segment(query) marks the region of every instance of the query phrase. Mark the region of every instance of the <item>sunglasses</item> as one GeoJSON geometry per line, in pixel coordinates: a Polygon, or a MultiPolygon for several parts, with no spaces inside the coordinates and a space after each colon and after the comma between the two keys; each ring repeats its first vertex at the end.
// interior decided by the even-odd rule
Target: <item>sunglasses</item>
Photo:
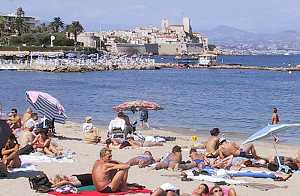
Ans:
{"type": "Polygon", "coordinates": [[[215,189],[213,192],[215,193],[220,192],[222,192],[222,189],[215,189]]]}

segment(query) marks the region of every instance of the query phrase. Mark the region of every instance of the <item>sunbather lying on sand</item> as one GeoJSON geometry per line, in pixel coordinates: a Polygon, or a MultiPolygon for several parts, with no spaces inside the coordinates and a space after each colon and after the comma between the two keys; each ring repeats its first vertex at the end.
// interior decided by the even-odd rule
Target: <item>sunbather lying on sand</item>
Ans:
{"type": "Polygon", "coordinates": [[[133,148],[146,147],[161,146],[163,146],[163,144],[159,142],[154,142],[139,140],[134,140],[134,138],[132,137],[128,137],[127,140],[129,143],[133,148]]]}
{"type": "Polygon", "coordinates": [[[112,158],[111,150],[108,148],[102,148],[100,152],[100,159],[95,162],[92,172],[92,176],[93,182],[96,187],[97,191],[104,193],[110,193],[122,191],[127,191],[128,189],[127,185],[128,171],[130,167],[128,164],[121,163],[116,161],[113,161],[112,158]]]}
{"type": "Polygon", "coordinates": [[[172,152],[166,157],[160,161],[160,162],[156,164],[155,168],[156,170],[163,169],[169,169],[167,168],[173,169],[177,166],[182,162],[182,158],[181,147],[176,145],[172,148],[172,152]]]}
{"type": "Polygon", "coordinates": [[[222,196],[226,194],[226,192],[228,196],[235,196],[237,195],[234,188],[227,188],[226,186],[226,189],[222,188],[221,187],[216,185],[209,190],[209,187],[205,184],[201,184],[192,192],[192,196],[204,196],[208,195],[213,196],[222,196]]]}
{"type": "Polygon", "coordinates": [[[271,171],[277,171],[278,169],[278,158],[279,158],[279,162],[283,165],[285,165],[289,167],[291,169],[295,171],[296,171],[300,168],[298,167],[299,163],[299,159],[295,158],[280,156],[277,158],[277,156],[273,156],[269,158],[269,162],[268,166],[270,166],[270,168],[268,167],[271,171]]]}
{"type": "Polygon", "coordinates": [[[47,130],[42,129],[38,129],[38,134],[35,138],[32,143],[34,149],[38,150],[37,151],[45,153],[46,155],[50,155],[54,156],[61,155],[62,153],[62,152],[58,150],[58,148],[51,143],[51,140],[47,134],[47,130]]]}
{"type": "Polygon", "coordinates": [[[54,188],[61,187],[61,186],[69,184],[77,187],[84,186],[86,186],[93,185],[92,174],[80,174],[78,175],[65,176],[57,175],[52,179],[50,179],[51,184],[52,182],[52,187],[54,188]]]}
{"type": "Polygon", "coordinates": [[[148,166],[156,162],[156,161],[153,157],[151,152],[149,151],[145,151],[144,154],[140,155],[137,156],[129,160],[127,163],[128,164],[131,166],[133,166],[138,165],[140,168],[148,166]]]}
{"type": "Polygon", "coordinates": [[[257,155],[256,150],[253,144],[250,144],[242,148],[240,146],[233,142],[229,142],[224,139],[220,143],[220,145],[218,150],[220,158],[224,158],[229,156],[232,155],[235,157],[244,157],[248,158],[263,159],[257,155]]]}
{"type": "Polygon", "coordinates": [[[16,138],[14,134],[11,134],[8,139],[4,147],[3,147],[1,152],[3,157],[2,156],[2,161],[5,165],[8,168],[6,169],[19,168],[21,165],[21,161],[19,157],[19,145],[16,138]]]}

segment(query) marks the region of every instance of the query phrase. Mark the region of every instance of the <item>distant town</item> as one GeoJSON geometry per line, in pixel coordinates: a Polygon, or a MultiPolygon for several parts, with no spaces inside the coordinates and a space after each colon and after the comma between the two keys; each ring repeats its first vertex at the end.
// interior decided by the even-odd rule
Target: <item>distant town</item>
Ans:
{"type": "Polygon", "coordinates": [[[103,50],[112,54],[123,55],[132,55],[136,54],[141,55],[202,55],[210,54],[237,55],[252,55],[263,54],[267,55],[282,54],[287,55],[300,53],[300,45],[292,41],[280,40],[275,40],[270,38],[256,35],[244,33],[242,36],[240,31],[230,31],[222,29],[218,32],[193,32],[191,20],[189,17],[182,17],[182,24],[174,24],[167,19],[162,19],[160,27],[137,27],[130,30],[116,30],[93,32],[86,31],[80,21],[74,21],[70,24],[65,24],[62,18],[58,17],[54,17],[52,21],[45,23],[40,22],[36,17],[26,15],[25,11],[20,6],[14,13],[6,14],[0,14],[0,51],[17,50],[21,48],[32,51],[49,51],[62,50],[66,51],[75,49],[93,52],[103,50]],[[223,36],[216,36],[215,34],[223,36]]]}

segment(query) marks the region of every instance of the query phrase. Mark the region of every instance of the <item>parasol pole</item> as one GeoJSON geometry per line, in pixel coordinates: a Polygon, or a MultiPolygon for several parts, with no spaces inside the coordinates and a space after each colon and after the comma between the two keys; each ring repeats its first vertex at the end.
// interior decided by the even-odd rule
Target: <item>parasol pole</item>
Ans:
{"type": "MultiPolygon", "coordinates": [[[[277,172],[284,170],[286,174],[288,171],[289,170],[291,169],[287,166],[283,164],[285,163],[281,164],[279,157],[279,156],[276,145],[275,144],[275,139],[274,139],[272,143],[273,143],[273,145],[275,152],[278,165],[278,169],[277,172]]],[[[271,136],[275,138],[275,137],[272,133],[271,135],[273,135],[271,136]]]]}

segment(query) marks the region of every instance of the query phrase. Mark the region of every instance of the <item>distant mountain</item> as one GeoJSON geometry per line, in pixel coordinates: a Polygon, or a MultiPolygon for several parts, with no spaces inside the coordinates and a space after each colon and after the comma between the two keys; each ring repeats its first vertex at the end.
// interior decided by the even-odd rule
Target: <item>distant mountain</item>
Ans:
{"type": "Polygon", "coordinates": [[[254,33],[241,30],[237,28],[236,28],[223,25],[222,26],[218,26],[210,30],[202,32],[209,37],[209,40],[213,41],[217,41],[232,40],[241,41],[255,39],[257,38],[257,35],[254,33]]]}
{"type": "Polygon", "coordinates": [[[294,48],[300,49],[300,32],[292,30],[283,31],[278,33],[255,33],[246,31],[236,28],[222,25],[217,27],[210,30],[202,31],[208,38],[210,43],[226,46],[238,44],[252,44],[268,46],[272,45],[276,45],[277,47],[294,48]]]}

